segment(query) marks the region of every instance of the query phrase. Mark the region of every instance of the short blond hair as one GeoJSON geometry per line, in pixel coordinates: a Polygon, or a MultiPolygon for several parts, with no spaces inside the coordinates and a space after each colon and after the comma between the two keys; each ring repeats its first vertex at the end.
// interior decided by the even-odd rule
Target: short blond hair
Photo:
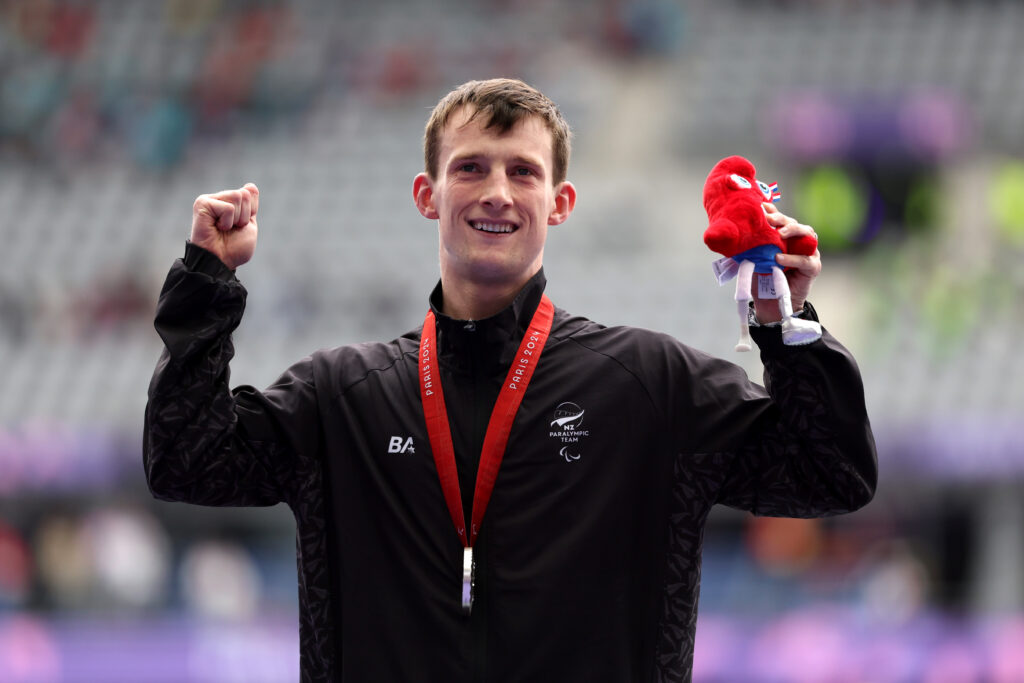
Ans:
{"type": "Polygon", "coordinates": [[[424,156],[426,173],[432,178],[437,178],[439,162],[441,134],[452,114],[463,106],[471,108],[470,122],[479,115],[486,117],[485,128],[495,128],[501,133],[507,132],[519,121],[529,116],[539,116],[551,133],[553,158],[552,179],[554,185],[566,180],[571,148],[571,129],[553,101],[536,89],[517,79],[499,78],[482,81],[470,81],[454,89],[441,99],[433,110],[426,126],[424,137],[424,156]]]}

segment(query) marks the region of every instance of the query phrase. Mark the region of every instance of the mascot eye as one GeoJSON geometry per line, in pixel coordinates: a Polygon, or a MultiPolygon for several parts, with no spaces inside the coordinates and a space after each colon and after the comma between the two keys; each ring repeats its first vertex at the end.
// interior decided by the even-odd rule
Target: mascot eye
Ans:
{"type": "Polygon", "coordinates": [[[758,180],[756,181],[762,193],[768,201],[771,201],[772,193],[770,187],[765,183],[758,180]]]}
{"type": "Polygon", "coordinates": [[[752,187],[751,183],[745,178],[737,174],[732,174],[730,177],[733,182],[741,189],[748,189],[752,187]]]}

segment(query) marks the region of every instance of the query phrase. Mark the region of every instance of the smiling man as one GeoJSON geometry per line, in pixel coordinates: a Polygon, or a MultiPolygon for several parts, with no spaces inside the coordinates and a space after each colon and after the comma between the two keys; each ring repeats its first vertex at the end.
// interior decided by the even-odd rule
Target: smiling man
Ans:
{"type": "Polygon", "coordinates": [[[513,85],[501,83],[489,86],[456,90],[439,104],[428,124],[426,136],[426,170],[414,179],[413,192],[417,207],[424,216],[439,222],[441,283],[444,290],[445,313],[457,318],[478,319],[489,317],[505,307],[541,267],[548,226],[564,223],[575,206],[576,188],[565,179],[570,131],[556,109],[540,95],[518,93],[513,85]],[[503,101],[500,96],[525,99],[524,106],[516,108],[503,101]],[[477,90],[491,97],[481,108],[473,101],[477,90]],[[531,115],[531,105],[541,113],[531,115]]]}
{"type": "MultiPolygon", "coordinates": [[[[321,350],[298,362],[265,390],[227,385],[232,332],[240,320],[246,295],[233,271],[253,257],[260,195],[254,185],[198,197],[186,256],[173,265],[158,304],[156,326],[166,346],[151,383],[146,417],[145,464],[150,489],[159,498],[213,505],[265,505],[286,502],[297,523],[302,681],[688,681],[692,665],[703,528],[709,509],[718,502],[758,514],[805,517],[849,512],[871,500],[878,471],[858,370],[848,352],[828,333],[809,345],[787,348],[768,315],[779,316],[772,300],[750,322],[765,366],[766,392],[735,365],[705,355],[666,335],[632,328],[608,328],[557,308],[544,293],[543,253],[548,227],[566,222],[575,207],[576,190],[568,180],[569,128],[551,100],[520,81],[501,79],[466,83],[440,100],[426,127],[424,171],[413,180],[413,198],[422,215],[438,224],[440,274],[423,325],[389,342],[321,350]]],[[[788,270],[795,309],[816,320],[806,296],[822,265],[817,255],[777,257],[788,270]]],[[[768,207],[769,219],[786,237],[810,229],[768,207]]]]}

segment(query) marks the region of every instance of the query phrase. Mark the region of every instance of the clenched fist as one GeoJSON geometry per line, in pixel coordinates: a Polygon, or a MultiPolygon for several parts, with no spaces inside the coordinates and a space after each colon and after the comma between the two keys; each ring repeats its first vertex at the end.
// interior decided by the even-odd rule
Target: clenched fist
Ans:
{"type": "Polygon", "coordinates": [[[201,195],[194,201],[192,226],[190,241],[214,254],[227,266],[233,270],[251,259],[255,250],[257,238],[257,216],[259,201],[259,189],[252,183],[248,183],[242,188],[201,195]]]}

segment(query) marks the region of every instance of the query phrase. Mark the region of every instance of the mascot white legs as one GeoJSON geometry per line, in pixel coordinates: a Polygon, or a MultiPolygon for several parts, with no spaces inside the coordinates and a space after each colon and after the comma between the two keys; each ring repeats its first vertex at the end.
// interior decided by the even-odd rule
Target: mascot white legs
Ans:
{"type": "MultiPolygon", "coordinates": [[[[821,328],[819,323],[794,317],[790,290],[783,269],[779,267],[773,267],[772,274],[773,290],[762,288],[759,292],[760,298],[777,298],[782,319],[782,334],[784,345],[801,345],[811,343],[821,337],[821,328]]],[[[746,352],[752,350],[752,342],[749,333],[748,316],[749,302],[753,300],[752,287],[755,266],[753,262],[745,260],[740,262],[736,276],[737,280],[735,297],[740,323],[740,338],[734,349],[739,352],[746,352]]]]}

